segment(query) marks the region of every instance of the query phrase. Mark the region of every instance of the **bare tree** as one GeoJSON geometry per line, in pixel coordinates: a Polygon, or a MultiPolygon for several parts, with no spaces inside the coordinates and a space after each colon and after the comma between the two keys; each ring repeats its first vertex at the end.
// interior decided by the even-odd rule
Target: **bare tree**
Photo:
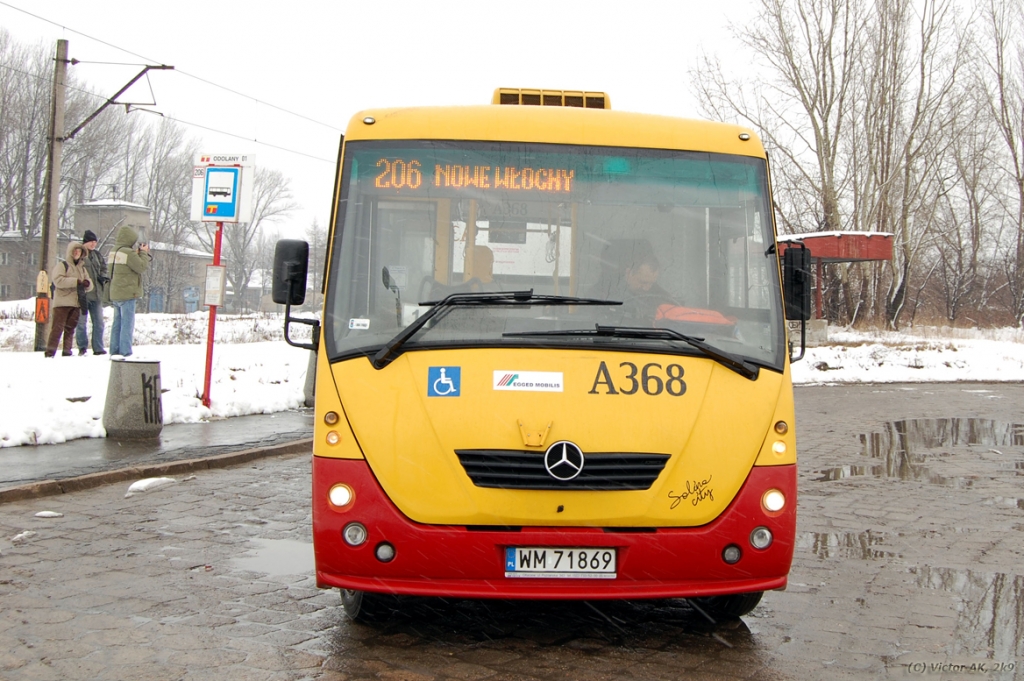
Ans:
{"type": "Polygon", "coordinates": [[[730,119],[738,116],[757,128],[769,147],[785,159],[786,187],[801,197],[789,197],[791,205],[814,216],[811,225],[797,218],[788,225],[797,231],[840,229],[841,217],[839,207],[841,187],[846,178],[840,158],[845,128],[849,126],[848,114],[860,47],[858,38],[863,22],[860,0],[759,0],[757,19],[745,23],[737,30],[737,38],[763,60],[772,75],[750,94],[723,76],[717,62],[705,57],[701,68],[691,73],[691,79],[705,113],[717,118],[730,119]]]}
{"type": "Polygon", "coordinates": [[[307,282],[308,293],[304,307],[313,310],[320,310],[323,303],[323,284],[328,246],[328,230],[321,227],[315,218],[307,229],[305,235],[310,247],[309,254],[309,268],[307,282]]]}
{"type": "Polygon", "coordinates": [[[940,201],[935,223],[935,245],[938,282],[941,286],[942,305],[946,319],[954,323],[969,309],[977,310],[987,305],[991,289],[991,268],[987,267],[986,250],[990,251],[996,237],[993,226],[998,224],[998,193],[999,175],[994,161],[998,136],[987,110],[988,104],[982,83],[975,79],[967,82],[958,95],[964,103],[958,117],[953,120],[952,146],[938,177],[940,201]]]}
{"type": "Polygon", "coordinates": [[[189,272],[190,260],[181,256],[192,244],[192,227],[190,220],[193,162],[198,146],[195,140],[186,138],[182,126],[162,118],[158,125],[149,127],[146,131],[145,147],[149,152],[136,187],[144,188],[144,195],[138,199],[153,210],[153,227],[152,240],[159,241],[168,252],[167,256],[155,259],[149,275],[149,291],[159,287],[164,296],[166,311],[173,308],[172,302],[181,298],[185,284],[192,278],[189,272]]]}
{"type": "Polygon", "coordinates": [[[872,231],[894,233],[894,254],[885,291],[884,310],[886,323],[896,329],[907,298],[912,271],[927,242],[934,222],[938,190],[936,180],[940,160],[951,145],[955,84],[966,55],[966,39],[956,28],[953,0],[924,0],[913,5],[899,0],[877,0],[863,74],[867,74],[860,98],[863,103],[863,152],[858,161],[857,193],[860,199],[857,222],[872,231]]]}
{"type": "MultiPolygon", "coordinates": [[[[691,73],[691,82],[706,115],[727,121],[737,117],[757,128],[775,162],[773,170],[777,211],[783,232],[836,231],[844,226],[842,202],[852,172],[845,158],[852,121],[849,112],[856,87],[865,19],[861,0],[759,0],[757,19],[744,23],[736,32],[736,37],[757,56],[770,74],[762,83],[755,79],[753,89],[727,79],[715,59],[705,57],[700,68],[691,73]]],[[[845,267],[838,278],[845,298],[850,299],[845,267]]]]}
{"type": "Polygon", "coordinates": [[[1009,225],[1008,238],[1000,246],[1007,289],[1010,295],[1010,306],[1017,324],[1024,325],[1024,9],[1019,2],[1011,0],[987,0],[984,5],[986,44],[982,52],[986,69],[987,103],[1004,147],[1002,156],[1004,173],[1011,186],[1004,196],[1004,216],[1009,225]]]}
{"type": "Polygon", "coordinates": [[[52,63],[47,52],[40,47],[28,48],[16,44],[5,29],[0,29],[0,57],[4,66],[0,70],[0,151],[0,182],[2,186],[3,197],[0,203],[4,228],[16,230],[26,237],[38,235],[41,230],[46,162],[48,152],[47,131],[51,93],[51,79],[52,63]]]}

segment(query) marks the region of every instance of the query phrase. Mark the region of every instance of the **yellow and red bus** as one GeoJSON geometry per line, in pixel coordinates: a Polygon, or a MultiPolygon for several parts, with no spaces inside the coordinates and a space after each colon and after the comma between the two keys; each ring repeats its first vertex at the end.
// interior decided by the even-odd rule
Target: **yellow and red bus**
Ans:
{"type": "MultiPolygon", "coordinates": [[[[351,118],[340,151],[321,318],[310,343],[297,343],[317,356],[312,481],[313,529],[318,586],[340,588],[344,607],[353,618],[378,617],[390,595],[520,599],[696,599],[705,612],[724,617],[747,614],[766,591],[785,587],[794,548],[797,486],[793,396],[783,286],[792,317],[806,316],[806,281],[779,266],[766,152],[754,131],[734,125],[614,111],[604,93],[498,89],[491,105],[367,110],[351,118]]],[[[290,306],[304,301],[308,246],[302,241],[279,241],[275,259],[274,300],[290,306]]]]}

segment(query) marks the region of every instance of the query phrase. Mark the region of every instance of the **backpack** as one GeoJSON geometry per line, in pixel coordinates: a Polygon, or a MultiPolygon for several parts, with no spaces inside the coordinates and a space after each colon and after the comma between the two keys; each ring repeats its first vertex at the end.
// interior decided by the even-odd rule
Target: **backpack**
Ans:
{"type": "MultiPolygon", "coordinates": [[[[112,306],[111,293],[111,285],[115,270],[115,261],[109,260],[109,277],[97,284],[100,301],[102,306],[107,307],[112,306]]],[[[119,248],[112,251],[108,255],[108,259],[112,255],[117,253],[121,249],[119,248]]]]}

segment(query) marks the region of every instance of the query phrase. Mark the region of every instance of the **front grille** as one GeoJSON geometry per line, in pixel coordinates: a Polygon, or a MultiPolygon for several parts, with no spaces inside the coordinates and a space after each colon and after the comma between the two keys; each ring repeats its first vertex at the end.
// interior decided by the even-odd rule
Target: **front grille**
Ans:
{"type": "Polygon", "coordinates": [[[649,489],[665,466],[670,455],[647,453],[586,453],[583,471],[572,480],[560,481],[549,475],[544,465],[544,453],[531,451],[474,449],[470,450],[455,450],[460,462],[473,483],[479,487],[506,489],[545,490],[642,490],[649,489]]]}

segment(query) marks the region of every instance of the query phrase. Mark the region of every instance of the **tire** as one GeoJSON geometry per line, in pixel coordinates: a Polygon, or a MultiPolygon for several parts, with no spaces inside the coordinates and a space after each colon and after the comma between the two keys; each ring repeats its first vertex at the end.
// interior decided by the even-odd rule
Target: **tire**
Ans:
{"type": "Polygon", "coordinates": [[[343,608],[347,616],[354,621],[362,623],[377,623],[385,621],[397,610],[397,602],[395,598],[389,595],[345,589],[339,589],[343,608]]]}
{"type": "Polygon", "coordinates": [[[689,599],[695,606],[712,618],[717,620],[734,619],[748,614],[758,605],[764,592],[750,592],[752,593],[735,594],[689,599]]]}

